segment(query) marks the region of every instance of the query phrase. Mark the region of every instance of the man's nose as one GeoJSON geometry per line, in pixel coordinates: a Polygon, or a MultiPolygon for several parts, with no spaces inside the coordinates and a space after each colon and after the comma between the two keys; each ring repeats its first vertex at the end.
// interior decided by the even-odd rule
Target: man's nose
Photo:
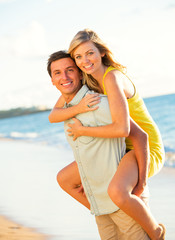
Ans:
{"type": "Polygon", "coordinates": [[[68,75],[66,71],[62,72],[62,77],[61,75],[62,79],[66,80],[67,78],[68,80],[68,75]]]}

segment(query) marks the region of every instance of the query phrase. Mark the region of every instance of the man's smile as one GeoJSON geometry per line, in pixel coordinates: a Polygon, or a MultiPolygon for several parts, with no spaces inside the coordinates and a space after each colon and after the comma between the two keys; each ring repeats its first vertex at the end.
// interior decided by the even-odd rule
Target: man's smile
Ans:
{"type": "Polygon", "coordinates": [[[73,83],[73,81],[69,81],[71,82],[63,83],[61,85],[66,87],[67,86],[68,86],[73,83]]]}

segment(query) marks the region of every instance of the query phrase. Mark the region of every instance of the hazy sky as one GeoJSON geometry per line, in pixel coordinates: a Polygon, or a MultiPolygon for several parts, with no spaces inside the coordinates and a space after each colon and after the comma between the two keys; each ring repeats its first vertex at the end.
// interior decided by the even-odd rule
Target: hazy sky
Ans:
{"type": "Polygon", "coordinates": [[[44,105],[50,107],[54,105],[59,95],[58,91],[52,86],[49,76],[46,70],[47,59],[50,54],[58,50],[67,49],[72,38],[78,31],[86,28],[90,28],[98,33],[98,34],[113,52],[117,60],[128,68],[128,72],[132,77],[142,96],[151,96],[171,93],[175,93],[175,72],[174,68],[175,64],[175,0],[109,0],[90,0],[86,1],[82,0],[0,0],[0,80],[1,84],[0,91],[0,109],[4,109],[21,106],[44,105]]]}

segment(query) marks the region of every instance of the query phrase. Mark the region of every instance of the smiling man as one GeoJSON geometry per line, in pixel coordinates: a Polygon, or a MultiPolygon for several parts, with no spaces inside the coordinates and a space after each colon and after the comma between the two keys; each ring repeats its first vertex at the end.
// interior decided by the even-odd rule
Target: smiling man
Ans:
{"type": "Polygon", "coordinates": [[[75,117],[84,125],[93,127],[111,124],[112,121],[107,96],[105,95],[101,95],[101,100],[98,104],[98,108],[79,114],[75,110],[75,114],[73,114],[73,106],[77,105],[88,94],[93,94],[86,85],[82,85],[82,75],[72,58],[65,51],[59,51],[51,55],[48,61],[48,72],[51,77],[52,82],[61,93],[61,100],[58,101],[55,106],[59,108],[62,106],[62,110],[58,113],[63,115],[65,132],[68,141],[73,151],[76,162],[72,163],[59,172],[57,178],[58,182],[63,189],[74,198],[91,210],[91,213],[95,215],[101,239],[104,240],[110,239],[131,240],[148,240],[149,238],[140,225],[121,210],[113,203],[108,194],[108,187],[116,171],[121,159],[125,153],[125,138],[101,138],[85,136],[78,137],[75,141],[68,131],[69,123],[74,123],[70,116],[75,117]],[[73,186],[75,183],[82,184],[85,192],[85,196],[77,190],[77,186],[73,186]],[[68,184],[65,184],[66,180],[68,184]],[[66,186],[71,186],[70,188],[66,186]]]}
{"type": "Polygon", "coordinates": [[[69,54],[67,58],[62,58],[56,61],[53,61],[48,67],[51,78],[53,83],[56,87],[66,98],[66,102],[69,102],[79,90],[82,86],[82,84],[80,80],[82,79],[82,75],[81,73],[76,66],[74,62],[70,57],[69,54]],[[78,82],[77,80],[78,78],[78,82]]]}

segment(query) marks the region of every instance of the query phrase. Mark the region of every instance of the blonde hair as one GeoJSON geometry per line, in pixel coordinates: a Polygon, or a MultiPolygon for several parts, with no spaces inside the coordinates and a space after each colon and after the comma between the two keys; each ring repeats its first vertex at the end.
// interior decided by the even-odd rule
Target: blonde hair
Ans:
{"type": "MultiPolygon", "coordinates": [[[[126,68],[115,60],[114,61],[114,57],[112,53],[108,48],[105,43],[101,40],[95,32],[89,29],[85,29],[81,31],[80,31],[75,35],[70,44],[68,52],[71,56],[73,59],[74,57],[74,52],[77,47],[81,44],[88,41],[92,41],[94,44],[98,49],[101,54],[105,54],[104,55],[102,58],[102,63],[106,66],[110,66],[115,67],[115,68],[123,73],[127,72],[126,71],[126,68]]],[[[90,75],[83,72],[83,76],[84,80],[83,79],[83,84],[87,84],[87,85],[90,89],[95,91],[98,92],[103,93],[103,91],[98,83],[98,81],[90,75]]]]}

